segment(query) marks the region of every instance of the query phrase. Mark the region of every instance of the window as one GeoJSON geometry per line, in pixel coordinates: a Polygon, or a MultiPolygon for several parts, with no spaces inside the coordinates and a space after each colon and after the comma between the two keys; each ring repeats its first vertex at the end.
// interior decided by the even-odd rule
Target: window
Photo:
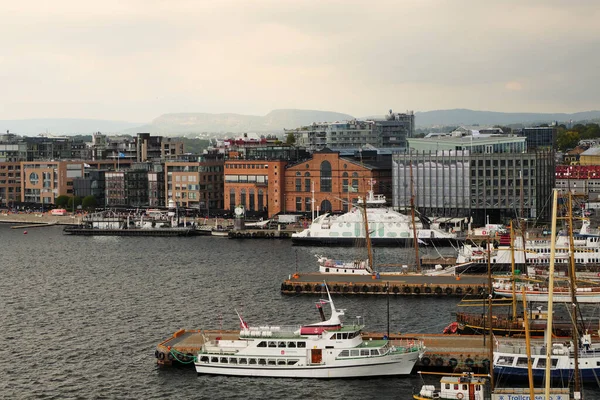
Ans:
{"type": "Polygon", "coordinates": [[[32,185],[36,185],[39,181],[39,176],[36,172],[32,172],[29,176],[29,180],[32,185]]]}
{"type": "Polygon", "coordinates": [[[296,210],[297,212],[301,212],[302,210],[302,197],[296,197],[296,202],[295,200],[296,206],[296,210]]]}
{"type": "Polygon", "coordinates": [[[302,190],[302,180],[300,178],[296,178],[298,179],[295,179],[295,191],[299,192],[300,191],[302,190]]]}
{"type": "Polygon", "coordinates": [[[332,192],[332,175],[331,164],[327,161],[322,161],[320,168],[320,192],[332,192]]]}

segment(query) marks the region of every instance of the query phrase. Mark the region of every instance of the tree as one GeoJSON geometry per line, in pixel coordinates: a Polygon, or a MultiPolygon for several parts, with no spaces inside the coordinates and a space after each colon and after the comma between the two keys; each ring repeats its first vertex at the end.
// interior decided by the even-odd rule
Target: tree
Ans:
{"type": "Polygon", "coordinates": [[[81,206],[82,201],[81,197],[77,196],[73,197],[69,197],[69,198],[67,206],[69,210],[73,210],[79,206],[80,204],[81,206]]]}
{"type": "Polygon", "coordinates": [[[65,195],[59,195],[55,200],[55,205],[59,208],[65,208],[69,202],[70,197],[65,195]]]}
{"type": "Polygon", "coordinates": [[[90,210],[90,211],[94,210],[97,204],[97,200],[95,196],[91,195],[84,197],[82,201],[82,207],[86,210],[90,210]]]}
{"type": "Polygon", "coordinates": [[[580,138],[579,133],[572,130],[563,132],[559,132],[557,136],[557,145],[560,151],[564,151],[568,149],[572,149],[578,145],[580,138]]]}
{"type": "Polygon", "coordinates": [[[291,145],[292,145],[296,142],[295,137],[293,133],[294,132],[289,132],[286,139],[286,144],[291,145]]]}

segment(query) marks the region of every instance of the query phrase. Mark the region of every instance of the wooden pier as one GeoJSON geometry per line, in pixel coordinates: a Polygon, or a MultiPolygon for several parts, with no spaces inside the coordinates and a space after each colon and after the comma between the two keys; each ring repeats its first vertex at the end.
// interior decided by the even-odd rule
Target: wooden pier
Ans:
{"type": "MultiPolygon", "coordinates": [[[[437,371],[454,371],[487,370],[490,364],[487,345],[483,342],[490,339],[482,336],[465,336],[434,334],[412,334],[390,333],[389,337],[392,343],[414,339],[423,340],[426,347],[426,351],[423,357],[417,363],[413,372],[418,370],[437,371]]],[[[157,345],[155,352],[155,356],[159,365],[167,366],[176,365],[191,365],[206,340],[235,340],[239,338],[239,331],[231,330],[189,330],[181,329],[168,338],[157,345]]],[[[381,333],[363,332],[363,340],[376,339],[381,339],[387,334],[381,333]]]]}
{"type": "Polygon", "coordinates": [[[321,294],[325,292],[324,281],[326,281],[331,293],[354,295],[384,295],[407,296],[463,296],[468,294],[482,296],[487,294],[487,277],[482,275],[447,275],[431,276],[419,274],[403,273],[382,273],[374,275],[355,275],[325,274],[317,272],[313,273],[297,273],[292,275],[281,284],[281,294],[321,294]]]}

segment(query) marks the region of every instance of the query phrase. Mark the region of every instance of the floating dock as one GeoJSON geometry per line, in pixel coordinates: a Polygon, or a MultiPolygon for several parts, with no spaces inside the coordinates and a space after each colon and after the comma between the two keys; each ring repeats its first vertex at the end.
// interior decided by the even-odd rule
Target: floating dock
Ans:
{"type": "Polygon", "coordinates": [[[324,281],[326,281],[331,293],[359,295],[385,295],[422,296],[463,296],[468,294],[482,296],[487,294],[488,281],[487,276],[479,275],[445,275],[431,276],[419,274],[403,273],[382,273],[375,275],[359,275],[327,274],[317,272],[313,273],[297,273],[292,275],[281,284],[281,294],[321,294],[325,292],[324,281]]]}
{"type": "Polygon", "coordinates": [[[17,225],[11,226],[11,229],[19,229],[32,228],[45,227],[52,226],[56,225],[56,222],[51,222],[47,223],[36,223],[21,225],[17,225]]]}
{"type": "Polygon", "coordinates": [[[91,236],[144,236],[167,237],[194,236],[196,235],[196,230],[191,228],[166,228],[146,229],[142,228],[126,229],[109,229],[87,228],[76,227],[65,227],[62,233],[70,235],[91,236]]]}
{"type": "MultiPolygon", "coordinates": [[[[426,348],[425,355],[415,364],[415,370],[441,371],[482,370],[487,370],[490,364],[488,353],[488,342],[483,342],[490,339],[482,336],[463,336],[436,334],[410,334],[390,333],[389,337],[393,344],[412,339],[424,341],[426,348]]],[[[155,355],[158,365],[169,366],[193,364],[195,357],[206,340],[234,340],[239,338],[239,330],[189,330],[181,329],[168,338],[157,345],[155,355]]],[[[364,340],[375,339],[381,339],[387,334],[366,332],[362,334],[364,340]]]]}

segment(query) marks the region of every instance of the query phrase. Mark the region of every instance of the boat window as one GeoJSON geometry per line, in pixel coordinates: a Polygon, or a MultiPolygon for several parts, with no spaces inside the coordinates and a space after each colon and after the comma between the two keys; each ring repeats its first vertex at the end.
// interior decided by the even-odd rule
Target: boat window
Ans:
{"type": "Polygon", "coordinates": [[[300,348],[306,348],[306,342],[297,342],[297,347],[300,348]]]}
{"type": "Polygon", "coordinates": [[[237,358],[232,357],[232,358],[229,359],[229,363],[233,364],[237,364],[238,362],[237,363],[237,358]]]}
{"type": "Polygon", "coordinates": [[[273,348],[273,347],[277,347],[276,344],[277,343],[273,341],[269,341],[268,343],[268,347],[273,348]]]}
{"type": "Polygon", "coordinates": [[[294,365],[299,361],[297,360],[288,360],[287,363],[287,365],[294,365]]]}
{"type": "Polygon", "coordinates": [[[338,356],[341,357],[348,357],[349,355],[349,350],[344,350],[340,352],[338,356]]]}
{"type": "Polygon", "coordinates": [[[518,357],[516,365],[519,366],[526,366],[528,365],[526,357],[518,357]]]}
{"type": "Polygon", "coordinates": [[[279,361],[278,359],[277,365],[286,365],[286,360],[282,359],[280,359],[279,361]]]}
{"type": "Polygon", "coordinates": [[[475,385],[475,389],[476,391],[480,391],[481,389],[481,385],[477,384],[479,385],[475,385]]]}
{"type": "Polygon", "coordinates": [[[240,358],[239,360],[239,364],[247,364],[247,359],[245,358],[240,358]]]}
{"type": "Polygon", "coordinates": [[[288,342],[288,347],[290,348],[294,348],[296,347],[296,343],[294,342],[288,342]]]}
{"type": "Polygon", "coordinates": [[[361,349],[360,351],[360,355],[363,356],[368,356],[369,354],[369,350],[367,349],[361,349]]]}
{"type": "Polygon", "coordinates": [[[359,356],[359,350],[351,350],[351,356],[354,357],[359,356]]]}
{"type": "Polygon", "coordinates": [[[463,384],[462,386],[462,390],[468,390],[468,385],[467,384],[463,384]]]}
{"type": "Polygon", "coordinates": [[[209,357],[207,356],[202,356],[200,359],[201,362],[207,362],[209,361],[209,357]]]}
{"type": "Polygon", "coordinates": [[[221,357],[220,362],[223,363],[228,363],[228,359],[225,357],[221,357]]]}
{"type": "Polygon", "coordinates": [[[450,384],[448,383],[445,384],[445,389],[448,390],[450,389],[450,384]]]}
{"type": "Polygon", "coordinates": [[[459,385],[458,384],[454,384],[454,390],[458,390],[459,389],[459,385]]]}
{"type": "Polygon", "coordinates": [[[257,364],[257,363],[256,359],[249,359],[249,364],[253,365],[257,364]]]}
{"type": "Polygon", "coordinates": [[[278,343],[278,347],[282,348],[281,347],[285,348],[286,347],[286,343],[282,341],[278,343]]]}
{"type": "Polygon", "coordinates": [[[257,346],[258,347],[267,347],[267,343],[265,341],[261,341],[257,346]]]}
{"type": "Polygon", "coordinates": [[[343,333],[342,335],[342,339],[348,339],[348,333],[343,333]]]}
{"type": "Polygon", "coordinates": [[[259,365],[266,365],[266,360],[264,359],[259,359],[258,362],[259,365]]]}
{"type": "Polygon", "coordinates": [[[214,363],[218,362],[218,357],[211,357],[211,362],[216,362],[214,363]]]}
{"type": "Polygon", "coordinates": [[[371,349],[370,354],[370,355],[374,356],[372,355],[379,355],[379,353],[377,349],[371,349]]]}
{"type": "Polygon", "coordinates": [[[269,365],[276,365],[276,360],[270,359],[267,361],[268,366],[269,365]]]}
{"type": "Polygon", "coordinates": [[[497,364],[502,365],[512,365],[514,358],[509,356],[503,358],[499,358],[497,364]]]}

